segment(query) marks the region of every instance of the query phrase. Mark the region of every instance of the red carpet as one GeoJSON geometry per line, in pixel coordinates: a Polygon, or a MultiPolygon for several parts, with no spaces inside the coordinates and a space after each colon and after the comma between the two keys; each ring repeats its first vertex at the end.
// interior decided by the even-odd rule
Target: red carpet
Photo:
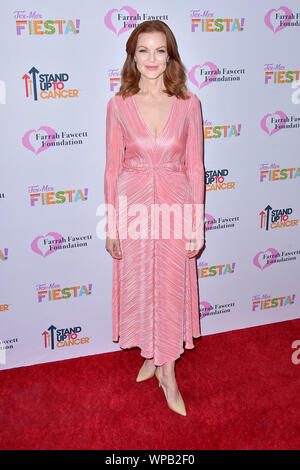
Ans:
{"type": "Polygon", "coordinates": [[[159,387],[155,377],[146,382],[136,383],[135,379],[143,360],[138,349],[129,350],[1,371],[0,449],[103,449],[122,450],[145,449],[149,450],[242,449],[298,449],[300,445],[300,366],[292,363],[292,342],[300,338],[300,319],[274,324],[208,336],[195,340],[195,349],[186,351],[176,366],[178,384],[186,404],[187,417],[180,416],[168,409],[163,392],[159,387]]]}

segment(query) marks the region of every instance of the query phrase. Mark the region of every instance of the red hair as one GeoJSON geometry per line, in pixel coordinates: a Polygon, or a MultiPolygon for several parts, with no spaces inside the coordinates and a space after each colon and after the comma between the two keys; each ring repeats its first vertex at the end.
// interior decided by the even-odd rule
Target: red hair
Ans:
{"type": "Polygon", "coordinates": [[[138,85],[141,75],[135,64],[134,57],[139,34],[151,32],[162,32],[166,37],[167,51],[169,58],[163,77],[164,84],[166,91],[163,91],[170,96],[176,95],[178,98],[189,99],[189,95],[186,93],[187,89],[186,84],[186,69],[181,61],[175,37],[168,25],[160,20],[151,20],[140,23],[131,33],[126,43],[126,47],[127,57],[123,65],[121,75],[121,85],[119,90],[115,95],[120,95],[124,98],[137,93],[141,90],[138,85]]]}

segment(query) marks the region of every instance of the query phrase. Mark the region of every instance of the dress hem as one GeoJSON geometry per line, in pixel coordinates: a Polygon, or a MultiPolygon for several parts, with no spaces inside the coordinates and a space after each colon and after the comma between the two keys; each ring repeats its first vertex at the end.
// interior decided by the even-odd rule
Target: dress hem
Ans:
{"type": "MultiPolygon", "coordinates": [[[[182,349],[182,350],[179,355],[172,359],[163,362],[159,361],[158,360],[159,363],[154,362],[155,366],[160,366],[164,364],[166,362],[170,362],[175,361],[180,358],[183,353],[184,355],[184,353],[186,349],[190,350],[195,349],[195,345],[190,346],[185,344],[182,349]]],[[[143,353],[143,349],[140,345],[136,344],[132,344],[134,345],[126,346],[120,346],[121,350],[131,349],[136,347],[140,349],[140,354],[143,358],[147,359],[151,359],[155,356],[154,355],[150,356],[143,355],[146,353],[143,353]]],[[[193,336],[193,338],[197,339],[201,338],[201,334],[198,336],[193,336]]],[[[119,342],[119,339],[115,340],[112,341],[114,342],[119,342]]]]}

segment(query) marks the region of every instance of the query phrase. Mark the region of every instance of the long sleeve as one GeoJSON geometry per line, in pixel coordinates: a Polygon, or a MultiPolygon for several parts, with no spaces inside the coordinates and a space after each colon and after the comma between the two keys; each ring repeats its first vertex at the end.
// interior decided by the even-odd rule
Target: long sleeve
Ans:
{"type": "Polygon", "coordinates": [[[188,131],[186,145],[186,155],[185,164],[193,201],[193,216],[192,229],[196,235],[197,239],[205,239],[204,220],[204,205],[205,183],[205,179],[203,151],[203,137],[201,104],[197,95],[193,94],[190,99],[192,100],[190,106],[188,117],[188,131]]]}
{"type": "Polygon", "coordinates": [[[123,157],[124,155],[124,139],[123,132],[113,100],[113,96],[108,102],[107,106],[106,123],[106,164],[104,176],[104,191],[106,207],[107,235],[112,238],[116,238],[118,236],[116,207],[116,192],[119,175],[121,171],[123,157]]]}

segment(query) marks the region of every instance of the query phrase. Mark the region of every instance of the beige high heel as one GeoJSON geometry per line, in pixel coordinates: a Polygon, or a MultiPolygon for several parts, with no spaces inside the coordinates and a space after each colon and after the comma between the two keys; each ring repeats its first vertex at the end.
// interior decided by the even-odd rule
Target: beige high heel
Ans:
{"type": "Polygon", "coordinates": [[[149,379],[153,377],[156,369],[151,372],[145,370],[144,365],[144,363],[140,370],[136,379],[137,382],[141,382],[149,379]]]}
{"type": "Polygon", "coordinates": [[[181,415],[186,416],[186,410],[184,402],[180,392],[179,393],[179,400],[176,402],[172,402],[168,401],[166,388],[162,383],[159,377],[158,372],[158,367],[155,371],[156,378],[158,379],[159,385],[163,389],[168,406],[171,410],[181,415]]]}

